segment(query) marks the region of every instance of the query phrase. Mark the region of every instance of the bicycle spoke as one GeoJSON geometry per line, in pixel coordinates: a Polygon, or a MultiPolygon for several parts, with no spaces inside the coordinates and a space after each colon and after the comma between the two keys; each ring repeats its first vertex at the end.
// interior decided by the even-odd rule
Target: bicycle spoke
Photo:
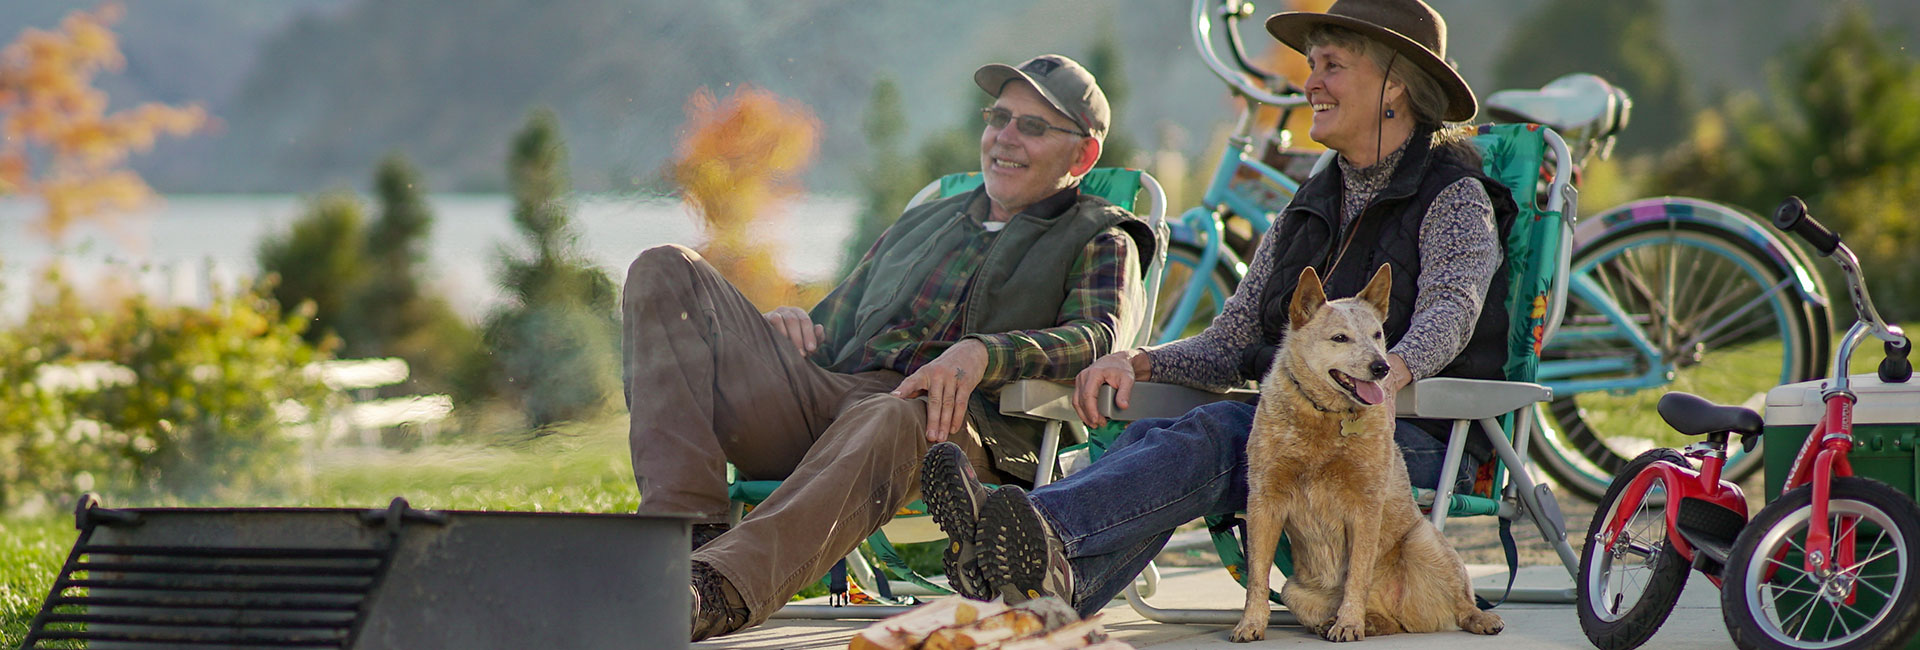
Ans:
{"type": "MultiPolygon", "coordinates": [[[[1786,286],[1785,282],[1776,285],[1768,291],[1752,299],[1714,323],[1695,332],[1690,339],[1680,345],[1680,349],[1685,349],[1714,336],[1717,332],[1767,303],[1775,295],[1786,286]]],[[[1742,297],[1734,294],[1723,294],[1722,298],[1710,306],[1712,310],[1697,312],[1702,315],[1696,320],[1702,320],[1715,313],[1724,306],[1742,297]]],[[[1767,320],[1762,318],[1746,319],[1747,326],[1738,331],[1742,334],[1756,326],[1766,324],[1767,320]]],[[[1712,347],[1717,347],[1727,340],[1738,340],[1733,334],[1716,340],[1712,347]]],[[[1689,330],[1694,321],[1689,321],[1689,330]]]]}
{"type": "Polygon", "coordinates": [[[1757,328],[1773,325],[1770,319],[1760,319],[1756,318],[1743,323],[1740,327],[1724,333],[1713,340],[1705,341],[1707,349],[1724,351],[1728,344],[1741,340],[1747,334],[1757,328]]]}
{"type": "Polygon", "coordinates": [[[1890,602],[1895,598],[1890,591],[1881,589],[1879,586],[1870,581],[1862,579],[1857,579],[1854,584],[1858,586],[1862,584],[1890,602]]]}
{"type": "Polygon", "coordinates": [[[1811,623],[1811,615],[1814,607],[1821,601],[1818,597],[1808,599],[1802,607],[1795,610],[1792,617],[1787,620],[1797,620],[1800,624],[1800,630],[1797,632],[1790,632],[1789,635],[1795,638],[1801,638],[1805,631],[1806,626],[1811,623]]]}
{"type": "MultiPolygon", "coordinates": [[[[1644,304],[1634,305],[1644,307],[1647,314],[1648,324],[1657,327],[1668,319],[1660,311],[1662,306],[1656,298],[1656,291],[1646,283],[1638,268],[1635,251],[1626,251],[1616,258],[1613,264],[1618,270],[1617,272],[1624,289],[1631,289],[1630,294],[1608,287],[1608,293],[1618,301],[1622,296],[1637,297],[1644,304]]],[[[1620,306],[1626,310],[1632,303],[1622,301],[1620,306]]],[[[1630,309],[1627,313],[1633,313],[1630,309]]]]}
{"type": "MultiPolygon", "coordinates": [[[[1686,296],[1687,311],[1684,313],[1699,315],[1687,321],[1688,330],[1693,330],[1693,324],[1706,318],[1717,310],[1717,305],[1710,305],[1708,309],[1700,309],[1700,302],[1714,299],[1718,295],[1725,295],[1725,291],[1719,288],[1722,280],[1721,273],[1728,269],[1726,264],[1714,264],[1711,269],[1703,273],[1700,268],[1706,261],[1704,256],[1692,256],[1690,271],[1685,276],[1695,280],[1688,283],[1690,290],[1686,296]]],[[[1688,347],[1683,343],[1682,348],[1688,347]]]]}
{"type": "Polygon", "coordinates": [[[1798,594],[1812,596],[1816,596],[1820,593],[1817,588],[1803,589],[1795,589],[1784,586],[1777,585],[1773,585],[1772,588],[1777,591],[1794,594],[1798,594]]]}
{"type": "Polygon", "coordinates": [[[1852,571],[1865,566],[1873,561],[1892,554],[1898,552],[1897,547],[1883,552],[1876,553],[1865,559],[1859,560],[1847,567],[1840,569],[1843,571],[1852,571]]]}

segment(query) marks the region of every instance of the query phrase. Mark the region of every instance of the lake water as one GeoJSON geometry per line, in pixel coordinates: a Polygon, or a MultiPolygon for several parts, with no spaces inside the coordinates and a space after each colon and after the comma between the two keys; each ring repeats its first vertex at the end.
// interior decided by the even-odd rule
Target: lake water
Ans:
{"type": "MultiPolygon", "coordinates": [[[[210,282],[228,286],[259,271],[254,252],[266,237],[283,235],[304,209],[304,198],[296,195],[176,195],[139,212],[114,217],[110,226],[93,223],[72,229],[57,247],[31,228],[41,212],[39,203],[14,197],[0,200],[0,317],[14,318],[23,313],[36,272],[60,257],[83,290],[106,281],[131,284],[147,294],[168,302],[199,304],[208,299],[210,282]]],[[[511,200],[505,195],[429,195],[435,215],[427,266],[430,281],[464,313],[476,318],[500,299],[494,275],[502,246],[523,250],[510,218],[511,200]]],[[[595,196],[580,196],[574,203],[574,229],[579,236],[577,250],[621,283],[627,266],[640,251],[659,244],[678,243],[696,247],[707,239],[690,211],[674,199],[595,196]]],[[[767,239],[777,245],[783,267],[797,280],[831,280],[859,203],[852,197],[809,195],[790,202],[780,213],[763,221],[767,239]]]]}

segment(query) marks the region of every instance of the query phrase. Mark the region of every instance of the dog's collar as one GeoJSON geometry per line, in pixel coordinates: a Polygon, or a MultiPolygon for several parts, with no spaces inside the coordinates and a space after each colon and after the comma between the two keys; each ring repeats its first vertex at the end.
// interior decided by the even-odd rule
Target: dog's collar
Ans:
{"type": "MultiPolygon", "coordinates": [[[[1289,381],[1293,383],[1302,396],[1318,411],[1324,413],[1330,413],[1339,412],[1334,409],[1325,407],[1318,403],[1308,391],[1306,391],[1304,385],[1295,377],[1290,368],[1282,365],[1281,368],[1289,381]]],[[[1354,414],[1354,409],[1348,409],[1344,412],[1350,416],[1354,414]]]]}

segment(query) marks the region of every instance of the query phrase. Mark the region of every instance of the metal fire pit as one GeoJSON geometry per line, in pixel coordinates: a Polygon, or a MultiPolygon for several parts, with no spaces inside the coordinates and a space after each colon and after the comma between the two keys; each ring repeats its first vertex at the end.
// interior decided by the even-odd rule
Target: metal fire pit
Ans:
{"type": "Polygon", "coordinates": [[[24,648],[65,647],[79,639],[94,649],[310,647],[314,648],[684,648],[687,644],[689,519],[667,516],[414,510],[399,498],[387,509],[301,508],[102,508],[91,494],[75,509],[79,538],[23,644],[24,648]]]}

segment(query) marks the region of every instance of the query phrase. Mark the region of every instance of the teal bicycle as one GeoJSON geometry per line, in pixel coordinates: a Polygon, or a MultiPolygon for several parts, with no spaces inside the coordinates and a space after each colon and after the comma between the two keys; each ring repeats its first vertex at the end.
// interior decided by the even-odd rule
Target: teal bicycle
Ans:
{"type": "MultiPolygon", "coordinates": [[[[1588,500],[1600,500],[1617,472],[1644,450],[1685,445],[1653,415],[1659,396],[1673,389],[1725,403],[1759,405],[1770,387],[1817,378],[1830,357],[1833,336],[1826,288],[1803,249],[1766,228],[1763,219],[1737,207],[1679,196],[1636,200],[1579,220],[1562,243],[1574,247],[1567,316],[1557,330],[1535,334],[1542,343],[1539,377],[1556,398],[1538,410],[1540,441],[1525,449],[1557,483],[1588,500]]],[[[1282,77],[1253,65],[1245,53],[1238,24],[1255,10],[1244,0],[1194,0],[1190,26],[1203,62],[1246,103],[1198,205],[1170,221],[1171,240],[1154,323],[1156,344],[1198,333],[1222,310],[1260,239],[1306,177],[1329,160],[1321,151],[1295,148],[1287,130],[1263,128],[1254,113],[1263,105],[1281,109],[1280,126],[1306,99],[1282,77]],[[1232,66],[1216,52],[1215,40],[1225,40],[1232,66]]],[[[1617,134],[1626,126],[1632,102],[1625,92],[1594,75],[1568,75],[1540,89],[1494,92],[1483,101],[1493,120],[1547,124],[1572,144],[1576,171],[1593,156],[1607,157],[1617,134]]],[[[1724,476],[1739,482],[1760,469],[1761,452],[1737,452],[1728,462],[1724,476]]]]}

